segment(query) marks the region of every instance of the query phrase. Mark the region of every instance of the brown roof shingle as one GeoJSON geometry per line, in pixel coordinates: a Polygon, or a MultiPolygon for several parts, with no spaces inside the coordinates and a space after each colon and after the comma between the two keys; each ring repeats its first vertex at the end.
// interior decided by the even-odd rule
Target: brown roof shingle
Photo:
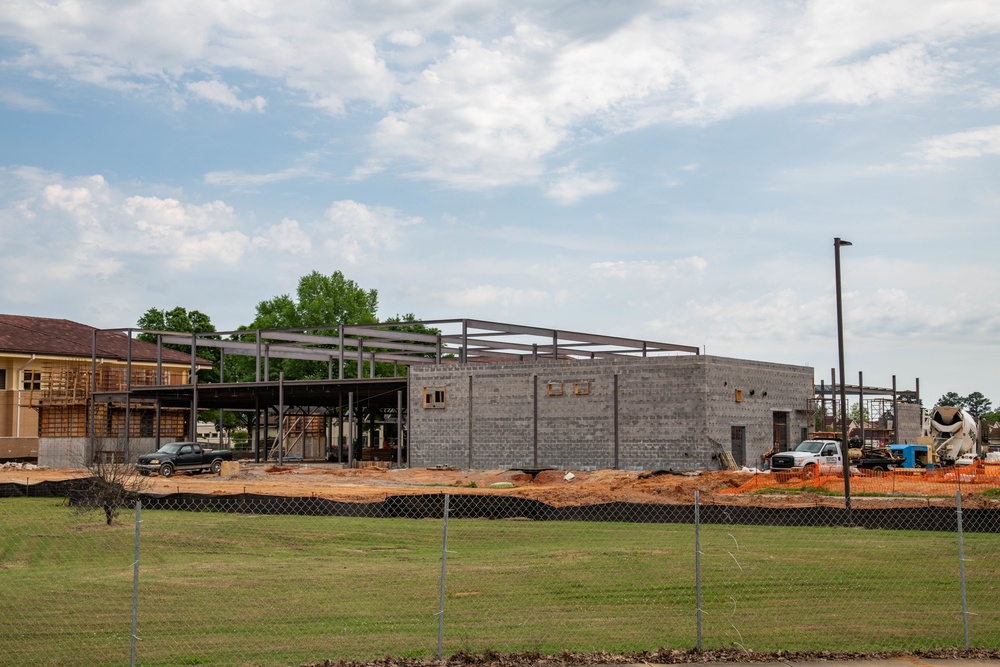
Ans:
{"type": "MultiPolygon", "coordinates": [[[[94,327],[63,319],[0,314],[0,352],[83,357],[91,358],[94,348],[94,327]]],[[[128,359],[128,337],[121,333],[102,331],[97,333],[97,357],[110,358],[124,360],[128,359]]],[[[157,361],[157,345],[132,339],[131,356],[134,361],[157,361]]],[[[168,363],[190,363],[190,355],[167,348],[163,348],[162,360],[168,363]]],[[[208,360],[198,359],[199,364],[210,364],[208,360]]]]}

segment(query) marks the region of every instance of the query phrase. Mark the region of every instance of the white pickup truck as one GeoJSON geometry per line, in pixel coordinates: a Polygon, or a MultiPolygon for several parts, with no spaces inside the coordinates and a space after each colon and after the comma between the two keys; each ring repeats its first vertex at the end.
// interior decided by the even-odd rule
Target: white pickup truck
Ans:
{"type": "Polygon", "coordinates": [[[839,442],[835,440],[807,440],[800,443],[794,450],[775,454],[771,457],[770,464],[772,472],[790,472],[799,474],[806,478],[815,478],[820,474],[843,474],[843,460],[840,449],[839,442]]]}
{"type": "MultiPolygon", "coordinates": [[[[812,480],[819,475],[842,475],[844,470],[839,441],[830,439],[803,440],[793,451],[776,453],[771,458],[771,471],[776,472],[791,472],[812,480]]],[[[852,474],[856,474],[855,469],[879,472],[886,472],[898,467],[903,467],[905,462],[903,458],[894,456],[891,451],[885,449],[853,448],[849,450],[852,474]]]]}

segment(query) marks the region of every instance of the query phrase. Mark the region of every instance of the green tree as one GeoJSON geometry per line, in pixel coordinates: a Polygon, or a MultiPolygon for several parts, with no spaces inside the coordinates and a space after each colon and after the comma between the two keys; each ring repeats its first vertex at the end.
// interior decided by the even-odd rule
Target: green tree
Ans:
{"type": "Polygon", "coordinates": [[[938,399],[937,405],[959,407],[963,409],[976,419],[990,412],[993,403],[980,392],[976,391],[966,396],[962,396],[954,392],[948,392],[938,399]]]}
{"type": "MultiPolygon", "coordinates": [[[[142,329],[161,331],[196,333],[212,333],[216,331],[209,316],[197,310],[188,311],[180,305],[170,310],[149,309],[138,319],[137,326],[142,329]]],[[[140,340],[156,344],[157,339],[156,334],[140,333],[136,336],[140,340]]],[[[168,345],[174,349],[181,349],[186,352],[190,350],[190,346],[168,345]]]]}
{"type": "MultiPolygon", "coordinates": [[[[214,333],[216,329],[209,316],[197,310],[188,310],[180,306],[168,310],[150,308],[137,320],[137,327],[146,330],[187,333],[214,333]]],[[[198,370],[198,383],[219,382],[219,362],[222,355],[217,347],[199,347],[196,353],[199,358],[211,362],[211,368],[198,370]]],[[[201,421],[210,421],[219,425],[220,410],[199,410],[197,418],[201,421]]],[[[225,413],[221,428],[233,428],[241,423],[238,417],[230,413],[225,413]]],[[[153,344],[157,343],[158,335],[154,333],[139,333],[136,339],[153,344]]],[[[163,346],[186,354],[190,354],[191,345],[168,344],[163,346]]],[[[219,336],[209,336],[218,340],[219,336]]]]}
{"type": "Polygon", "coordinates": [[[862,412],[861,403],[854,403],[850,405],[848,413],[848,420],[849,420],[860,424],[863,418],[867,422],[869,418],[869,412],[867,408],[862,412]]]}
{"type": "Polygon", "coordinates": [[[258,303],[256,318],[248,328],[254,329],[303,328],[332,327],[343,323],[354,324],[369,324],[377,322],[378,295],[375,289],[365,290],[352,280],[347,279],[339,270],[328,276],[313,271],[299,279],[295,300],[286,294],[258,303]]]}
{"type": "MultiPolygon", "coordinates": [[[[216,329],[209,316],[197,310],[189,310],[178,306],[169,310],[150,308],[138,319],[137,325],[140,329],[184,333],[214,333],[216,329]]],[[[218,382],[218,365],[220,354],[218,348],[204,347],[197,350],[197,357],[212,362],[212,368],[198,371],[198,382],[218,382]]],[[[138,333],[136,339],[156,345],[159,336],[154,333],[138,333]]],[[[190,354],[191,345],[173,344],[164,344],[164,347],[190,354]]],[[[210,338],[218,339],[217,335],[210,338]]]]}
{"type": "MultiPolygon", "coordinates": [[[[338,331],[332,328],[342,324],[372,324],[377,322],[378,296],[376,289],[364,289],[338,271],[328,276],[314,271],[299,279],[295,297],[285,294],[258,303],[254,320],[249,325],[239,328],[247,333],[235,334],[233,338],[247,342],[255,342],[254,330],[277,329],[317,329],[316,334],[338,336],[338,331]]],[[[314,361],[285,359],[274,359],[269,362],[270,378],[261,379],[276,379],[282,371],[286,380],[327,378],[328,367],[326,363],[314,361]]],[[[226,377],[246,381],[254,379],[256,371],[254,358],[227,358],[226,377]]],[[[357,377],[356,360],[350,360],[345,365],[345,377],[357,377]]]]}
{"type": "Polygon", "coordinates": [[[988,399],[980,392],[976,391],[969,394],[968,396],[964,397],[963,406],[966,411],[976,419],[989,412],[992,406],[992,402],[988,399]]]}
{"type": "Polygon", "coordinates": [[[936,403],[936,405],[954,407],[963,407],[965,401],[964,397],[955,392],[951,391],[946,393],[940,397],[936,403]]]}

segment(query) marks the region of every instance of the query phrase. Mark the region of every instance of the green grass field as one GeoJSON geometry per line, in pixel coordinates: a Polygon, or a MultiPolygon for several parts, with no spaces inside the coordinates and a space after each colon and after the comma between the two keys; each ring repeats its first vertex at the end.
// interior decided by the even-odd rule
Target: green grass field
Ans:
{"type": "MultiPolygon", "coordinates": [[[[290,665],[326,659],[366,659],[385,656],[432,657],[436,652],[443,521],[254,515],[146,510],[142,512],[137,656],[141,665],[290,665]]],[[[694,530],[692,525],[454,520],[449,523],[443,651],[634,651],[694,647],[697,641],[694,530]]],[[[954,533],[734,526],[701,526],[703,646],[734,646],[755,650],[871,650],[963,646],[957,541],[954,533]]],[[[127,511],[118,526],[106,527],[97,515],[81,516],[57,499],[0,499],[0,655],[8,665],[128,665],[131,633],[135,514],[127,511]]],[[[1000,535],[965,535],[971,643],[975,646],[1000,648],[1000,535]]]]}

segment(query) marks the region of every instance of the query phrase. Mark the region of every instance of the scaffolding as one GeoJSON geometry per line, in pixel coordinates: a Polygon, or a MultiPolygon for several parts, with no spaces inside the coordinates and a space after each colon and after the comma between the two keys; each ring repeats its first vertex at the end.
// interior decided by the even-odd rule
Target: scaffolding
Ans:
{"type": "MultiPolygon", "coordinates": [[[[125,392],[129,386],[155,386],[161,384],[187,384],[189,374],[187,370],[161,369],[139,366],[97,367],[96,376],[89,361],[44,361],[38,371],[37,381],[21,391],[19,407],[36,409],[38,413],[38,437],[87,437],[91,410],[91,389],[96,386],[98,392],[125,392]]],[[[94,436],[99,437],[125,436],[126,412],[130,413],[128,437],[152,437],[155,418],[155,407],[147,402],[102,401],[93,406],[94,418],[94,436]]],[[[187,410],[169,409],[160,412],[161,434],[171,437],[183,437],[187,431],[187,410]]]]}
{"type": "MultiPolygon", "coordinates": [[[[895,386],[895,375],[892,388],[869,386],[861,384],[843,386],[850,406],[852,397],[857,399],[853,403],[859,407],[857,420],[851,419],[848,428],[848,438],[864,446],[882,446],[899,442],[899,434],[897,414],[900,404],[919,403],[919,378],[915,390],[900,390],[895,386]]],[[[822,383],[815,388],[816,396],[810,400],[807,409],[815,415],[813,436],[840,439],[843,418],[850,419],[853,409],[844,410],[837,398],[840,387],[831,381],[830,385],[822,383]]]]}

